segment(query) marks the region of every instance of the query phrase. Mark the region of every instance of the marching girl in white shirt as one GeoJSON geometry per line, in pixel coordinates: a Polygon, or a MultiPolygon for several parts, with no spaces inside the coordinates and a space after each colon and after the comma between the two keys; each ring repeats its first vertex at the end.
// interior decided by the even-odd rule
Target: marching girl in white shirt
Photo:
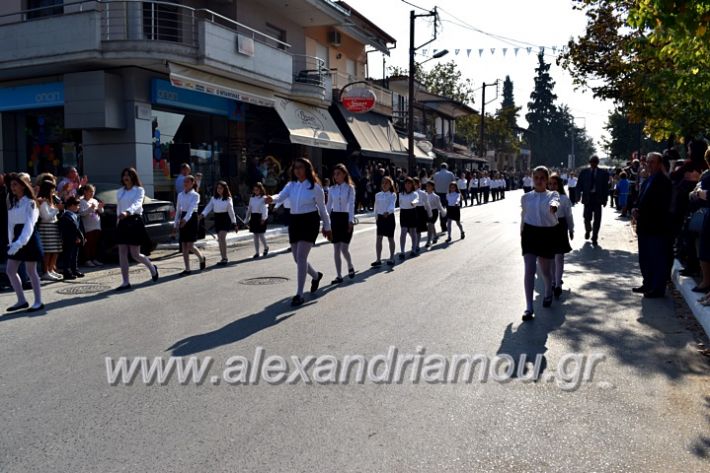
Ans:
{"type": "Polygon", "coordinates": [[[428,200],[431,210],[431,214],[427,221],[427,240],[426,247],[429,248],[432,244],[436,244],[438,241],[438,236],[435,225],[439,217],[439,214],[446,215],[446,211],[441,202],[441,198],[435,193],[435,183],[431,181],[426,184],[426,194],[425,198],[428,200]]]}
{"type": "Polygon", "coordinates": [[[153,282],[157,281],[159,276],[157,267],[144,255],[140,254],[140,245],[148,239],[142,216],[143,210],[143,202],[145,194],[135,168],[125,168],[121,175],[122,188],[117,191],[117,215],[118,221],[115,238],[118,248],[122,279],[122,284],[115,291],[128,290],[132,287],[129,280],[129,254],[135,260],[143,264],[149,269],[153,282]]]}
{"type": "Polygon", "coordinates": [[[428,221],[432,214],[430,204],[425,191],[421,187],[419,179],[415,177],[413,178],[415,191],[418,195],[418,203],[416,204],[417,216],[417,226],[415,234],[416,238],[413,251],[418,255],[420,252],[421,233],[428,231],[428,221]]]}
{"type": "Polygon", "coordinates": [[[468,206],[469,195],[468,186],[468,181],[466,175],[466,173],[462,172],[459,177],[459,178],[456,182],[462,198],[463,200],[464,206],[468,206]]]}
{"type": "MultiPolygon", "coordinates": [[[[383,238],[388,238],[390,257],[386,264],[392,267],[395,263],[394,257],[395,249],[395,242],[394,237],[396,224],[394,215],[397,198],[394,182],[391,177],[387,176],[382,178],[381,191],[376,194],[375,199],[376,228],[377,232],[376,247],[376,261],[371,264],[372,267],[378,267],[382,265],[381,255],[382,253],[382,242],[383,238]]],[[[434,182],[430,182],[432,186],[434,182]]]]}
{"type": "Polygon", "coordinates": [[[226,235],[230,230],[238,231],[236,216],[234,210],[231,192],[226,182],[221,180],[216,183],[214,194],[200,216],[200,220],[210,214],[210,212],[214,212],[214,224],[217,235],[221,259],[217,264],[224,265],[228,264],[226,235]]]}
{"type": "Polygon", "coordinates": [[[565,193],[563,180],[559,175],[553,174],[550,178],[548,186],[549,190],[559,194],[560,204],[557,212],[558,220],[557,231],[558,251],[555,255],[554,264],[551,265],[551,273],[553,292],[555,298],[560,299],[562,292],[562,278],[564,270],[564,254],[572,251],[570,243],[574,236],[574,223],[572,211],[572,203],[569,197],[565,193]]]}
{"type": "Polygon", "coordinates": [[[522,184],[524,193],[528,193],[532,190],[533,180],[530,174],[531,173],[526,173],[522,180],[522,184]]]}
{"type": "Polygon", "coordinates": [[[488,177],[488,173],[484,171],[479,183],[480,185],[479,189],[480,191],[480,198],[486,205],[489,201],[490,189],[490,178],[488,177]]]}
{"type": "Polygon", "coordinates": [[[399,256],[400,260],[406,259],[405,250],[407,235],[410,236],[412,243],[412,257],[416,256],[415,246],[417,241],[416,237],[418,220],[416,207],[419,201],[419,195],[415,188],[414,182],[411,177],[407,177],[404,181],[403,188],[399,194],[400,222],[401,231],[400,236],[400,244],[401,252],[399,256]]]}
{"type": "Polygon", "coordinates": [[[269,213],[266,201],[266,193],[264,185],[258,181],[254,186],[248,205],[246,218],[249,223],[249,230],[253,235],[253,241],[255,249],[254,260],[260,257],[260,243],[263,243],[264,251],[262,256],[267,256],[269,252],[269,248],[266,241],[265,234],[267,227],[267,221],[269,213]]]}
{"type": "Polygon", "coordinates": [[[469,186],[469,191],[471,202],[471,206],[473,204],[474,197],[477,205],[480,204],[479,187],[479,177],[478,173],[473,173],[470,180],[468,184],[469,186]]]}
{"type": "Polygon", "coordinates": [[[197,192],[197,185],[194,176],[190,175],[184,177],[183,183],[184,190],[178,194],[174,227],[179,231],[179,241],[182,252],[185,269],[180,275],[186,276],[191,274],[189,255],[193,252],[198,258],[200,262],[200,269],[204,270],[206,266],[206,257],[193,245],[196,240],[199,228],[198,208],[200,200],[200,196],[197,192]]]}
{"type": "Polygon", "coordinates": [[[7,308],[8,312],[26,309],[29,313],[44,309],[41,296],[41,288],[37,265],[42,261],[43,257],[39,236],[37,230],[37,222],[39,218],[39,211],[31,185],[17,174],[13,174],[9,177],[8,212],[8,220],[7,229],[9,245],[7,252],[8,256],[6,267],[6,273],[10,283],[15,292],[18,299],[17,303],[7,308]],[[34,295],[34,304],[30,307],[24,295],[21,279],[18,275],[18,268],[24,262],[32,287],[34,295]]]}
{"type": "Polygon", "coordinates": [[[458,186],[454,181],[449,186],[449,191],[446,196],[447,200],[447,208],[446,212],[447,216],[447,230],[448,234],[447,243],[452,242],[452,237],[451,237],[453,222],[456,222],[460,232],[461,239],[465,239],[465,234],[460,219],[461,195],[458,186]]]}
{"type": "Polygon", "coordinates": [[[331,284],[339,284],[343,282],[342,273],[342,264],[341,255],[345,258],[348,268],[348,275],[350,279],[354,278],[355,274],[349,249],[349,245],[352,238],[355,219],[354,213],[355,205],[355,190],[347,167],[343,164],[337,164],[333,171],[333,181],[334,185],[330,187],[328,196],[327,207],[330,214],[332,233],[332,242],[334,246],[334,256],[337,275],[331,284]]]}
{"type": "Polygon", "coordinates": [[[533,191],[523,194],[521,201],[522,212],[521,227],[521,244],[525,267],[524,289],[527,307],[523,315],[523,320],[528,321],[534,319],[533,300],[534,281],[538,263],[544,283],[544,292],[543,307],[549,307],[552,303],[551,266],[557,250],[556,238],[558,221],[557,212],[560,205],[559,193],[547,190],[549,178],[549,170],[543,166],[538,166],[533,173],[533,191]]]}
{"type": "Polygon", "coordinates": [[[297,265],[297,293],[292,300],[291,306],[301,306],[304,302],[303,291],[307,274],[311,276],[312,280],[310,289],[312,294],[316,292],[323,277],[322,273],[315,270],[308,262],[308,256],[318,236],[321,219],[323,223],[323,235],[330,239],[331,235],[331,225],[329,216],[325,206],[324,192],[309,160],[303,157],[295,159],[291,167],[291,180],[278,195],[266,197],[266,204],[282,202],[286,199],[290,199],[291,205],[289,227],[289,241],[291,245],[293,258],[297,265]]]}

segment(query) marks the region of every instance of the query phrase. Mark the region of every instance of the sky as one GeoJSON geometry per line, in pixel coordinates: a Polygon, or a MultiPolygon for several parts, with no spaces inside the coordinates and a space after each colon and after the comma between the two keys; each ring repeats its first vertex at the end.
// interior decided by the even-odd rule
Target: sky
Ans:
{"type": "MultiPolygon", "coordinates": [[[[577,126],[586,126],[587,132],[594,140],[598,152],[603,153],[599,140],[609,135],[604,129],[609,111],[613,108],[611,103],[594,98],[589,90],[575,90],[570,74],[554,63],[560,47],[566,45],[570,38],[579,36],[584,33],[586,22],[585,12],[573,10],[571,0],[410,0],[414,4],[427,10],[438,6],[441,22],[437,40],[418,51],[417,61],[421,62],[431,56],[433,49],[449,49],[449,54],[442,58],[429,61],[423,67],[428,69],[438,62],[456,61],[464,78],[470,78],[478,90],[473,108],[480,111],[481,94],[480,87],[483,82],[491,83],[500,78],[499,92],[502,96],[502,82],[507,74],[514,83],[515,104],[522,107],[518,122],[522,126],[527,126],[524,116],[533,87],[538,48],[545,47],[546,62],[552,63],[550,73],[556,84],[554,90],[558,98],[557,104],[565,103],[570,107],[577,126]],[[472,27],[498,37],[472,31],[472,27]],[[526,51],[528,47],[532,48],[531,54],[526,51]],[[557,46],[557,54],[551,49],[557,46]],[[502,48],[508,48],[504,56],[502,48]],[[479,49],[485,50],[479,57],[479,49]],[[520,48],[516,57],[514,50],[520,48]],[[427,56],[421,54],[427,49],[427,56]]],[[[426,13],[400,0],[347,0],[349,5],[363,14],[397,40],[397,46],[386,60],[388,66],[408,67],[409,13],[413,9],[419,13],[426,13]]],[[[428,19],[418,19],[416,26],[417,46],[429,40],[433,31],[432,24],[428,19]]],[[[382,54],[370,53],[369,58],[371,78],[382,78],[382,54]]],[[[486,105],[486,112],[499,109],[501,96],[497,101],[486,105]]],[[[495,95],[495,87],[486,89],[486,103],[495,95]]]]}

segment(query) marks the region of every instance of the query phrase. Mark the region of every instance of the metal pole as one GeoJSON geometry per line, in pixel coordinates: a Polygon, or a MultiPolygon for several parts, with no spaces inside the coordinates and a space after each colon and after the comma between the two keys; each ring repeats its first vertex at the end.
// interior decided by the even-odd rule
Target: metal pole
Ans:
{"type": "Polygon", "coordinates": [[[410,34],[409,57],[408,97],[408,121],[407,125],[408,139],[408,173],[411,177],[415,171],[416,163],[414,153],[414,110],[415,94],[414,90],[415,60],[415,12],[413,9],[410,13],[410,34]]]}
{"type": "Polygon", "coordinates": [[[574,125],[570,130],[571,147],[570,162],[570,169],[574,169],[575,167],[575,134],[574,125]]]}
{"type": "Polygon", "coordinates": [[[481,158],[486,159],[485,152],[484,131],[485,123],[484,125],[485,115],[485,99],[486,85],[484,81],[482,89],[481,115],[480,128],[480,148],[481,158]]]}

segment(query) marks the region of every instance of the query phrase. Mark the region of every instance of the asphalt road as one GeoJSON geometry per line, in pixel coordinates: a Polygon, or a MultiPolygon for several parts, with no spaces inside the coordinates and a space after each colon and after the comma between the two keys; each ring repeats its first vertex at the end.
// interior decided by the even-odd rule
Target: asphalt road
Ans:
{"type": "MultiPolygon", "coordinates": [[[[607,211],[598,249],[581,242],[581,208],[575,209],[579,228],[569,256],[563,300],[544,310],[537,296],[535,321],[523,324],[522,260],[519,249],[519,192],[512,192],[504,201],[461,211],[467,236],[389,269],[371,270],[375,236],[368,218],[359,225],[352,245],[357,277],[336,288],[327,284],[298,311],[288,305],[294,292],[295,266],[287,253],[253,261],[249,244],[230,249],[234,264],[184,278],[176,277],[183,267],[180,258],[160,257],[161,282],[150,284],[147,270],[133,267],[134,291],[122,295],[109,291],[119,283],[117,268],[95,271],[81,282],[46,285],[47,313],[27,318],[24,314],[0,316],[0,472],[218,472],[222,471],[341,472],[406,472],[411,471],[710,472],[710,365],[698,351],[673,299],[644,300],[629,291],[639,282],[632,230],[607,211]],[[460,354],[544,356],[542,380],[532,383],[520,380],[462,383],[403,382],[396,384],[320,383],[228,384],[219,375],[230,356],[252,357],[259,346],[270,356],[384,355],[392,345],[401,353],[460,354]],[[166,357],[173,355],[214,358],[206,383],[182,385],[173,378],[164,383],[108,384],[105,357],[166,357]],[[587,380],[573,390],[556,382],[565,370],[558,364],[569,353],[604,355],[587,380]]],[[[329,282],[334,276],[331,247],[324,243],[313,250],[312,261],[329,282]]],[[[12,305],[13,295],[2,293],[0,307],[12,305]]],[[[272,250],[284,247],[283,238],[271,243],[272,250]]],[[[219,260],[215,250],[210,250],[209,264],[219,260]]]]}

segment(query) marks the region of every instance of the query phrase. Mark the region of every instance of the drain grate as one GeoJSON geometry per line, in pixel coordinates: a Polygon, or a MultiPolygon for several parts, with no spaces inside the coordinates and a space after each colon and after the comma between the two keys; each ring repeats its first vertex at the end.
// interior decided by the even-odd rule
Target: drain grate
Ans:
{"type": "Polygon", "coordinates": [[[254,286],[267,285],[271,285],[280,284],[288,281],[288,278],[284,277],[257,277],[255,278],[251,278],[240,281],[240,284],[254,286]]]}
{"type": "Polygon", "coordinates": [[[106,291],[110,289],[110,287],[102,284],[71,284],[57,290],[56,293],[64,295],[78,295],[93,294],[106,291]]]}

